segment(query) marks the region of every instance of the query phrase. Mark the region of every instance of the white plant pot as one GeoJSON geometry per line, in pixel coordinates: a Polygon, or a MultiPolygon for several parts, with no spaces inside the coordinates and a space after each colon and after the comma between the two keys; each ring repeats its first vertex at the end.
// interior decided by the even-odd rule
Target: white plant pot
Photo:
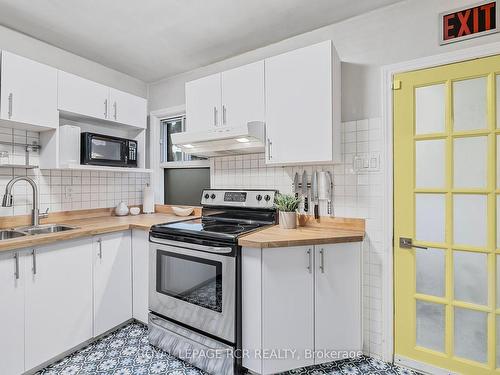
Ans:
{"type": "Polygon", "coordinates": [[[297,227],[297,223],[296,212],[284,212],[280,211],[279,214],[279,224],[281,228],[286,229],[294,229],[297,227]]]}

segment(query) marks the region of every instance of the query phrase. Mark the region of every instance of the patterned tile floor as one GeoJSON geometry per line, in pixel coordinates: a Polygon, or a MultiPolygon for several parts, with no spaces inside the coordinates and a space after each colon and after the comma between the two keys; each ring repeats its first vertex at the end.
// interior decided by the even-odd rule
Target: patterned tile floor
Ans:
{"type": "MultiPolygon", "coordinates": [[[[153,347],[148,344],[147,327],[143,324],[135,322],[113,332],[99,340],[59,361],[36,373],[36,375],[156,375],[207,375],[206,373],[172,356],[153,347]]],[[[415,372],[367,357],[361,357],[356,359],[350,359],[289,371],[281,375],[361,375],[365,374],[376,375],[419,375],[415,372]]]]}

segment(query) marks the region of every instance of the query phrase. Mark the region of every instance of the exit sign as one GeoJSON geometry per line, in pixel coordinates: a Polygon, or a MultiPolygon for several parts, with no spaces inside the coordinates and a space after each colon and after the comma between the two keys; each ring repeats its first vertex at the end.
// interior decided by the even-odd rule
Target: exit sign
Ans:
{"type": "Polygon", "coordinates": [[[486,1],[467,8],[456,9],[452,11],[440,14],[440,44],[445,44],[480,36],[497,32],[498,10],[496,5],[496,1],[486,1]]]}

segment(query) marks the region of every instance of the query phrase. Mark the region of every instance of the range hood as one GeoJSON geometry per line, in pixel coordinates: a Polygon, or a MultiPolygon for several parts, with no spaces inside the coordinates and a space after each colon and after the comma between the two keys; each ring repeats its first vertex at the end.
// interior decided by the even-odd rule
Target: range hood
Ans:
{"type": "Polygon", "coordinates": [[[234,154],[257,153],[265,152],[265,123],[260,121],[254,121],[240,127],[228,127],[211,130],[203,132],[190,132],[176,133],[172,134],[172,143],[181,149],[185,153],[203,157],[221,156],[234,154]]]}

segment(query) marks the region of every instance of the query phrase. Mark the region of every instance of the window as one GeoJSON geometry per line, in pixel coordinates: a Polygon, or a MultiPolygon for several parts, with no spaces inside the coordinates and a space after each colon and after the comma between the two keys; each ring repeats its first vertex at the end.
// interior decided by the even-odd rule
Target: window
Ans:
{"type": "Polygon", "coordinates": [[[186,154],[181,151],[181,149],[172,144],[171,135],[177,133],[183,132],[185,129],[186,118],[184,114],[183,116],[179,116],[162,120],[160,124],[160,153],[161,151],[160,159],[161,163],[190,161],[197,160],[206,160],[204,158],[186,154]]]}

